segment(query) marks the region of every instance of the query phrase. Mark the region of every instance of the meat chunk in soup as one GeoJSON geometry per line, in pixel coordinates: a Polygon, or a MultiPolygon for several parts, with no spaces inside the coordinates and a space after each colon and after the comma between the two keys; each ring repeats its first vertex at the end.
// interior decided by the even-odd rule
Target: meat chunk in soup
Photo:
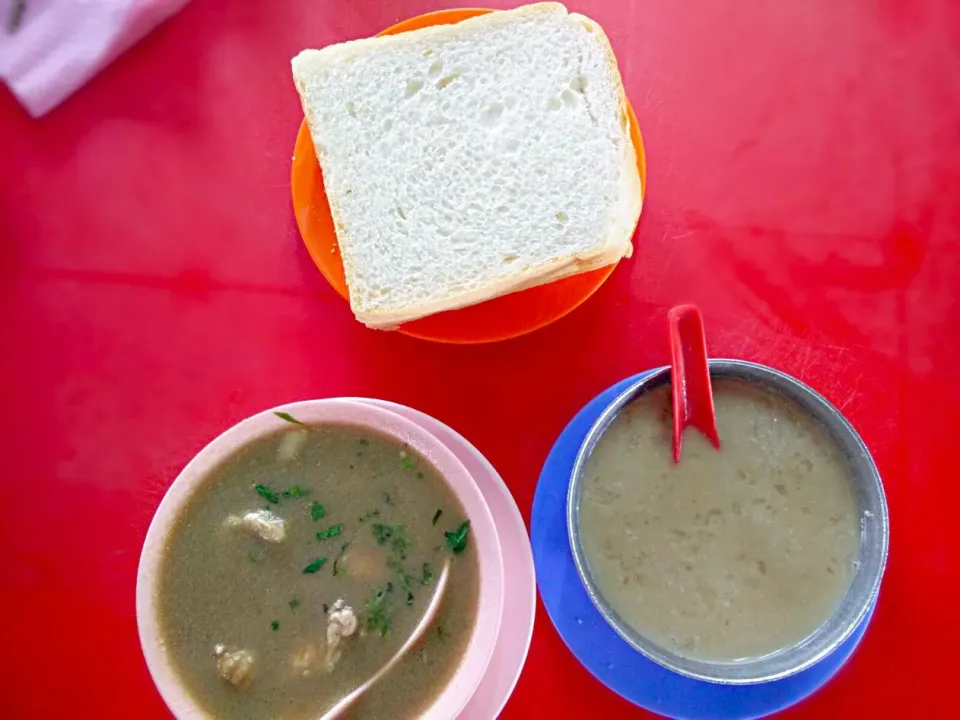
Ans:
{"type": "Polygon", "coordinates": [[[309,432],[305,429],[291,430],[284,434],[281,439],[278,447],[277,458],[281,463],[286,463],[295,459],[306,442],[307,441],[309,432]]]}
{"type": "MultiPolygon", "coordinates": [[[[328,610],[325,638],[326,643],[323,668],[324,672],[333,672],[343,653],[343,640],[353,636],[358,630],[358,621],[354,609],[345,603],[342,599],[338,599],[328,610]]],[[[315,668],[318,656],[316,643],[308,642],[296,650],[290,661],[296,675],[309,676],[315,668]]]]}
{"type": "Polygon", "coordinates": [[[214,650],[218,675],[225,681],[236,688],[243,688],[249,685],[251,680],[254,661],[253,655],[249,650],[243,649],[228,651],[224,645],[217,645],[214,650]]]}
{"type": "Polygon", "coordinates": [[[334,669],[342,654],[343,650],[341,645],[344,638],[351,637],[356,632],[358,624],[353,608],[345,604],[342,599],[338,599],[329,610],[326,634],[326,653],[325,664],[328,672],[334,669]]]}
{"type": "Polygon", "coordinates": [[[268,510],[259,510],[246,513],[243,517],[231,515],[226,518],[225,525],[242,529],[260,539],[271,544],[278,544],[283,542],[286,536],[285,523],[283,519],[268,510]]]}

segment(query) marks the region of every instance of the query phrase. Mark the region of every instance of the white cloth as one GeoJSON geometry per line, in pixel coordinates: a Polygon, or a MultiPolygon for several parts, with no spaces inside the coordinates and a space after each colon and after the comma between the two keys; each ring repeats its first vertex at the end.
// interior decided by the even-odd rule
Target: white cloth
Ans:
{"type": "Polygon", "coordinates": [[[32,116],[38,117],[48,112],[78,89],[109,63],[166,19],[186,5],[189,0],[0,0],[0,76],[32,116]],[[24,5],[17,28],[10,25],[20,3],[24,5]]]}

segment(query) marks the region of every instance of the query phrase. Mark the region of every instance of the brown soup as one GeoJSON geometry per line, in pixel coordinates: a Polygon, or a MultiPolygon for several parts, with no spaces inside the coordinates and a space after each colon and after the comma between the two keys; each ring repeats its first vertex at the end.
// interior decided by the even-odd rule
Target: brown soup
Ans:
{"type": "Polygon", "coordinates": [[[432,597],[435,580],[446,561],[451,565],[442,608],[423,640],[355,705],[349,716],[368,720],[415,718],[439,694],[460,662],[476,620],[480,572],[463,507],[430,463],[388,438],[352,426],[292,426],[288,429],[253,441],[217,467],[188,502],[171,535],[160,570],[158,602],[162,637],[177,673],[199,706],[217,718],[313,719],[362,684],[391,659],[417,625],[432,597]]]}

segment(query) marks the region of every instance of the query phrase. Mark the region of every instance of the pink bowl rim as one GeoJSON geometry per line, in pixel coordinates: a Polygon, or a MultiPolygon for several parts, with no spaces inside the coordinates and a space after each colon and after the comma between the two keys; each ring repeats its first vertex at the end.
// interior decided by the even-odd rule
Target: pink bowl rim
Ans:
{"type": "Polygon", "coordinates": [[[359,426],[383,434],[408,445],[436,468],[463,505],[471,524],[471,539],[477,547],[480,576],[477,619],[459,667],[436,699],[420,716],[420,720],[447,720],[458,715],[476,691],[492,657],[502,620],[504,597],[504,585],[502,552],[493,517],[472,476],[449,448],[426,429],[388,409],[351,400],[337,398],[294,402],[268,409],[249,417],[225,431],[206,446],[185,466],[166,492],[152,520],[145,538],[138,568],[136,592],[136,616],[142,651],[154,683],[171,712],[181,720],[190,720],[210,717],[195,702],[179,679],[164,648],[156,600],[159,567],[166,541],[175,520],[197,487],[203,483],[211,469],[241,447],[255,439],[289,427],[289,423],[277,416],[276,412],[285,412],[308,424],[342,424],[359,426]]]}

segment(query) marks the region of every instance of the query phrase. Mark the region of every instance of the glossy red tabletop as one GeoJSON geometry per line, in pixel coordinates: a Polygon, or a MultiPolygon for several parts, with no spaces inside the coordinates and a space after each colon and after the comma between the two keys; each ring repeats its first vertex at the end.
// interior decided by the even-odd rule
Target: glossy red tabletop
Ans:
{"type": "MultiPolygon", "coordinates": [[[[644,136],[650,180],[634,253],[591,300],[559,323],[518,340],[478,347],[442,346],[363,328],[316,270],[298,236],[290,204],[290,160],[301,113],[290,77],[289,58],[302,48],[373,34],[403,18],[457,3],[437,0],[196,0],[45,119],[31,121],[6,91],[0,91],[0,397],[2,405],[0,492],[0,616],[3,620],[0,717],[165,718],[140,653],[134,615],[134,583],[140,545],[162,493],[189,458],[222,429],[255,411],[293,399],[346,395],[375,396],[415,406],[461,430],[499,468],[527,518],[540,465],[560,429],[589,398],[623,376],[668,361],[666,310],[676,302],[696,302],[704,312],[711,354],[765,362],[809,382],[845,411],[873,451],[885,481],[893,523],[890,561],[875,619],[857,655],[821,693],[784,714],[787,719],[950,716],[958,630],[956,588],[960,567],[956,443],[960,420],[960,7],[955,0],[579,1],[570,6],[593,16],[609,33],[644,136]]],[[[596,682],[567,651],[541,607],[527,666],[504,717],[645,717],[596,682]]]]}

